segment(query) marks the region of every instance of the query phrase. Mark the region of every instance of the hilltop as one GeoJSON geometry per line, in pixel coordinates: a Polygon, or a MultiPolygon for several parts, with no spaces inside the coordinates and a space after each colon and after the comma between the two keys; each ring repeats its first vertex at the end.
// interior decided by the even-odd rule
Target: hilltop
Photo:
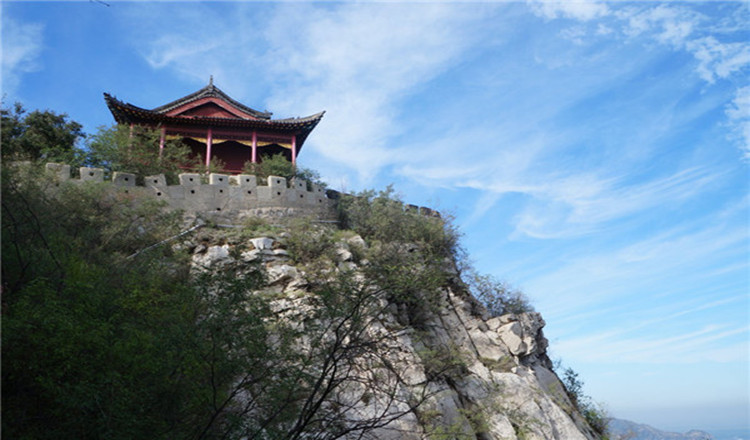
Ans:
{"type": "Polygon", "coordinates": [[[262,217],[223,213],[219,219],[175,209],[151,195],[142,197],[106,182],[64,181],[19,168],[5,170],[3,182],[3,330],[4,434],[37,438],[230,438],[597,439],[604,428],[601,417],[556,376],[546,352],[548,343],[543,334],[544,321],[519,292],[472,271],[461,254],[457,232],[447,218],[420,214],[394,198],[390,191],[338,196],[334,221],[303,215],[262,217]]]}

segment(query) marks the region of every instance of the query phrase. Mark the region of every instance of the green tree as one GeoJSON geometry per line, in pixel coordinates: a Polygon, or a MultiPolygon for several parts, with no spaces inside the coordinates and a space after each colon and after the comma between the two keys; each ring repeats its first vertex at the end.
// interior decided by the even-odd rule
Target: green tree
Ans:
{"type": "MultiPolygon", "coordinates": [[[[207,287],[219,281],[191,279],[184,257],[167,247],[133,254],[178,232],[179,216],[163,213],[158,205],[133,201],[125,195],[108,192],[103,185],[47,184],[40,178],[25,178],[11,170],[3,170],[2,227],[2,332],[3,382],[2,433],[9,438],[33,439],[72,438],[90,439],[177,438],[218,438],[228,431],[223,416],[229,412],[219,404],[230,389],[238,370],[236,346],[267,341],[258,335],[265,309],[249,299],[249,293],[262,285],[262,273],[251,266],[220,299],[231,304],[217,303],[215,292],[207,287]]],[[[265,359],[262,351],[254,351],[251,359],[265,359]]]]}
{"type": "Polygon", "coordinates": [[[176,183],[178,174],[184,168],[198,167],[197,161],[191,155],[189,147],[179,140],[171,139],[165,140],[164,149],[160,148],[160,130],[142,126],[135,126],[131,127],[124,124],[100,127],[95,135],[90,137],[88,144],[88,161],[90,165],[104,168],[110,171],[119,171],[135,173],[140,177],[165,173],[170,183],[176,183]]]}
{"type": "Polygon", "coordinates": [[[318,172],[307,168],[297,166],[291,163],[281,152],[275,155],[267,155],[262,157],[260,163],[245,162],[243,169],[243,173],[252,174],[256,175],[263,183],[270,176],[285,177],[288,181],[295,178],[304,180],[322,187],[327,185],[322,181],[318,172]]]}
{"type": "Polygon", "coordinates": [[[197,439],[229,438],[296,439],[305,438],[334,439],[368,432],[408,413],[428,397],[425,385],[420,393],[405,396],[399,392],[403,379],[399,369],[388,363],[387,356],[396,336],[386,331],[372,336],[369,331],[387,305],[379,299],[390,289],[400,289],[398,277],[381,285],[329,266],[311,274],[311,295],[307,297],[303,319],[290,320],[273,312],[274,291],[266,292],[263,272],[258,265],[236,264],[189,273],[186,256],[168,247],[149,247],[179,232],[179,217],[163,213],[158,205],[130,199],[126,194],[109,192],[106,185],[69,183],[60,185],[10,169],[2,173],[2,329],[3,381],[2,432],[9,438],[33,439],[72,438],[91,439],[174,438],[197,439]],[[382,411],[364,419],[356,409],[361,399],[378,399],[382,411]]]}
{"type": "Polygon", "coordinates": [[[37,110],[27,113],[21,103],[15,103],[12,109],[3,107],[0,111],[2,130],[1,129],[2,156],[3,160],[59,161],[75,165],[81,163],[83,159],[82,151],[78,146],[79,141],[86,136],[80,124],[69,119],[67,114],[59,114],[49,110],[41,111],[37,110]]]}

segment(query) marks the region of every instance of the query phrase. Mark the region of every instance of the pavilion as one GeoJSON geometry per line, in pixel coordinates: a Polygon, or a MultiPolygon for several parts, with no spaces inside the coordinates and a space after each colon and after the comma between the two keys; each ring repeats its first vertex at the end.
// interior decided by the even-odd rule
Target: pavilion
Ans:
{"type": "Polygon", "coordinates": [[[271,119],[272,113],[257,111],[234,100],[214,85],[212,77],[207,86],[189,95],[150,110],[120,101],[107,93],[103,93],[105,100],[116,122],[123,124],[149,126],[159,129],[161,133],[160,148],[164,148],[166,138],[181,138],[192,150],[193,154],[208,166],[213,158],[221,159],[226,165],[225,172],[240,172],[246,162],[259,163],[263,157],[282,153],[294,164],[306,139],[324,115],[324,111],[310,116],[281,119],[271,119]]]}

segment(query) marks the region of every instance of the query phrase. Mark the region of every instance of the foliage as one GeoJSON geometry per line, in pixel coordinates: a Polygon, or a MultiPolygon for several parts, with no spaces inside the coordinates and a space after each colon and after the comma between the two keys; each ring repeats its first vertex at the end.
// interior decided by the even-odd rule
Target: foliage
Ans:
{"type": "Polygon", "coordinates": [[[286,159],[283,153],[279,153],[275,155],[262,156],[260,163],[256,163],[246,162],[243,167],[243,173],[256,175],[263,184],[269,176],[273,176],[284,177],[289,181],[293,179],[300,179],[319,186],[325,188],[325,182],[322,181],[318,172],[314,170],[297,166],[286,159]]]}
{"type": "Polygon", "coordinates": [[[389,356],[398,344],[398,336],[377,325],[378,319],[388,305],[381,300],[384,290],[366,277],[362,277],[352,271],[333,271],[328,267],[310,277],[316,306],[309,312],[304,327],[304,345],[308,348],[301,350],[299,382],[295,384],[305,397],[295,424],[291,428],[289,438],[317,438],[321,439],[358,438],[372,430],[386,425],[413,411],[429,397],[427,383],[415,384],[421,391],[405,393],[402,387],[405,381],[403,366],[393,365],[389,356]],[[377,401],[366,413],[361,411],[361,402],[377,401]]]}
{"type": "Polygon", "coordinates": [[[518,314],[523,313],[530,312],[534,310],[523,292],[510,286],[507,282],[500,281],[489,275],[480,275],[470,270],[468,284],[471,292],[487,309],[491,316],[499,316],[503,314],[510,313],[518,314]]]}
{"type": "Polygon", "coordinates": [[[9,169],[3,172],[2,226],[3,316],[2,326],[3,376],[3,433],[12,438],[105,438],[164,437],[166,432],[178,433],[188,395],[196,388],[190,383],[197,379],[190,368],[179,374],[178,367],[190,365],[193,361],[185,349],[191,345],[186,338],[192,317],[189,311],[191,296],[184,283],[177,282],[184,274],[172,269],[163,255],[128,261],[127,255],[172,231],[172,220],[160,217],[151,205],[130,209],[126,200],[105,197],[97,186],[61,188],[56,197],[49,197],[50,189],[38,186],[32,181],[15,182],[9,169]]]}
{"type": "Polygon", "coordinates": [[[25,180],[13,170],[4,170],[2,209],[2,276],[3,434],[10,438],[123,438],[236,438],[239,395],[255,385],[269,392],[258,394],[264,402],[275,402],[271,394],[280,392],[270,371],[281,371],[282,358],[270,344],[265,320],[272,315],[265,300],[252,293],[264,284],[263,274],[256,266],[245,267],[242,273],[207,273],[190,277],[184,256],[160,247],[133,256],[135,252],[178,232],[177,217],[161,213],[160,206],[139,203],[105,191],[104,185],[38,185],[39,179],[25,180]]]}
{"type": "MultiPolygon", "coordinates": [[[[2,422],[4,435],[14,438],[166,438],[209,439],[213,438],[332,439],[369,432],[410,412],[426,398],[427,394],[401,394],[401,370],[388,363],[387,355],[395,344],[393,333],[372,334],[370,329],[385,305],[380,300],[383,289],[346,271],[330,271],[311,274],[312,308],[300,319],[284,318],[273,312],[273,297],[263,293],[265,279],[259,267],[243,263],[188,274],[185,256],[165,247],[137,252],[178,232],[177,218],[162,214],[158,205],[141,204],[123,195],[107,192],[104,185],[39,183],[39,179],[25,180],[13,170],[3,172],[2,227],[3,323],[2,333],[4,401],[2,422]],[[361,400],[377,399],[382,411],[365,418],[354,408],[361,400]]],[[[330,232],[323,232],[320,246],[327,247],[330,232]]]]}
{"type": "Polygon", "coordinates": [[[329,227],[314,224],[310,219],[296,219],[291,221],[288,230],[288,236],[286,239],[287,250],[294,261],[299,264],[311,264],[322,258],[327,258],[331,262],[334,258],[334,251],[335,247],[333,231],[329,227]]]}
{"type": "Polygon", "coordinates": [[[405,307],[411,324],[419,328],[425,324],[427,319],[437,306],[443,289],[450,281],[446,271],[458,250],[458,234],[448,219],[430,218],[405,209],[403,203],[394,196],[392,188],[388,187],[384,192],[367,191],[353,196],[346,195],[341,198],[339,205],[341,226],[359,233],[371,246],[365,258],[370,262],[364,269],[365,275],[389,292],[390,300],[405,307]]]}
{"type": "Polygon", "coordinates": [[[377,193],[373,191],[366,191],[353,195],[344,195],[341,199],[339,205],[340,222],[343,228],[351,229],[359,234],[366,240],[373,242],[410,243],[415,245],[432,256],[446,258],[454,258],[457,252],[459,234],[449,219],[441,219],[424,216],[412,211],[405,209],[403,204],[394,194],[393,187],[389,186],[386,190],[377,193]]]}
{"type": "Polygon", "coordinates": [[[34,161],[59,161],[75,165],[82,163],[83,155],[77,144],[85,135],[82,130],[82,125],[74,121],[69,120],[67,114],[59,114],[49,110],[41,111],[35,110],[27,114],[21,103],[15,103],[12,110],[4,107],[0,109],[2,130],[0,130],[2,149],[2,160],[7,161],[29,160],[34,161]]]}
{"type": "Polygon", "coordinates": [[[604,439],[608,438],[608,425],[609,417],[605,409],[598,404],[594,402],[590,396],[584,394],[583,389],[584,382],[579,377],[578,373],[570,368],[564,368],[561,380],[570,400],[589,425],[594,429],[594,431],[604,439]]]}
{"type": "Polygon", "coordinates": [[[111,171],[131,172],[138,175],[141,180],[145,176],[165,173],[170,183],[176,183],[178,173],[185,167],[199,167],[198,161],[190,158],[191,153],[190,148],[179,140],[165,139],[164,149],[160,149],[160,130],[142,126],[135,126],[131,127],[124,124],[115,125],[100,127],[97,133],[90,138],[88,144],[88,161],[91,166],[101,167],[111,171]]]}

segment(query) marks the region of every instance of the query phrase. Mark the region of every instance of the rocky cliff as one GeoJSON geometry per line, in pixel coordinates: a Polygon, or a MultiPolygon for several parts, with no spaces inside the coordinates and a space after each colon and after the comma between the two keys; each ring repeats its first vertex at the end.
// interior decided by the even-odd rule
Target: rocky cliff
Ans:
{"type": "MultiPolygon", "coordinates": [[[[329,361],[337,362],[324,383],[335,388],[319,401],[320,408],[329,410],[336,426],[347,425],[351,431],[345,438],[401,439],[458,438],[489,440],[594,439],[598,437],[572,405],[546,354],[548,342],[543,335],[544,319],[536,312],[493,316],[469,294],[452,261],[445,261],[443,267],[448,282],[443,284],[434,298],[421,297],[418,301],[405,301],[381,280],[371,280],[367,270],[372,264],[366,257],[369,244],[356,234],[338,234],[323,253],[327,255],[315,264],[295,258],[296,249],[293,237],[282,229],[259,236],[229,235],[205,228],[184,245],[191,254],[193,271],[219,270],[223,267],[261,267],[267,278],[267,287],[256,293],[272,297],[272,308],[278,320],[298,329],[302,338],[293,345],[301,350],[311,349],[318,335],[323,340],[336,340],[350,349],[345,355],[331,355],[329,361]],[[356,299],[357,308],[344,319],[337,320],[318,311],[333,304],[321,294],[329,282],[344,287],[345,296],[356,299]],[[344,324],[351,325],[356,315],[361,327],[344,331],[344,324]]],[[[415,249],[403,244],[394,252],[407,254],[415,249]]]]}

